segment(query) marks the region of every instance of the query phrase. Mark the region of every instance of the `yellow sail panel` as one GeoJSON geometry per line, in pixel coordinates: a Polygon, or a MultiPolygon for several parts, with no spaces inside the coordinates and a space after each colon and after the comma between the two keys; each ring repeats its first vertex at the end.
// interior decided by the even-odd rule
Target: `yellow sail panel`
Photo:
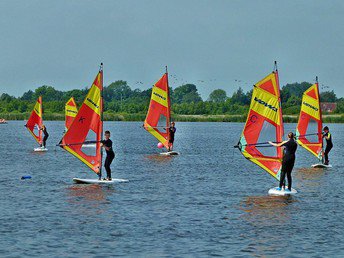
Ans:
{"type": "Polygon", "coordinates": [[[36,103],[33,110],[34,110],[34,111],[37,115],[38,116],[41,118],[42,118],[42,101],[40,96],[39,99],[36,103]]]}
{"type": "Polygon", "coordinates": [[[93,84],[90,89],[86,97],[84,104],[85,104],[89,107],[96,113],[99,115],[101,114],[101,91],[97,85],[93,84]]]}
{"type": "Polygon", "coordinates": [[[305,113],[318,120],[320,120],[320,103],[318,94],[317,90],[317,86],[318,85],[314,84],[308,90],[304,92],[302,100],[301,111],[305,113]]]}
{"type": "Polygon", "coordinates": [[[65,106],[65,125],[66,129],[68,129],[72,123],[78,112],[77,106],[75,101],[73,97],[71,97],[67,102],[65,106]]]}
{"type": "Polygon", "coordinates": [[[279,99],[277,96],[259,88],[255,88],[252,93],[252,101],[250,106],[250,110],[252,110],[258,113],[268,119],[269,119],[279,125],[280,125],[281,121],[278,110],[279,110],[279,99]]]}

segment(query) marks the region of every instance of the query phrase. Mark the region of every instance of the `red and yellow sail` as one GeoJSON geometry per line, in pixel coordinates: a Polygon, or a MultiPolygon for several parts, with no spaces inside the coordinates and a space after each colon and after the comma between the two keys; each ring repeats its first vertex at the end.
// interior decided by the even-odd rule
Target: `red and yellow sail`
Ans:
{"type": "Polygon", "coordinates": [[[157,81],[153,87],[152,92],[151,98],[148,111],[146,118],[144,122],[144,128],[155,137],[168,149],[169,145],[169,137],[170,115],[170,101],[168,79],[168,74],[167,72],[159,79],[161,80],[157,81]],[[159,121],[163,121],[164,124],[159,123],[159,121]]]}
{"type": "Polygon", "coordinates": [[[103,106],[102,92],[103,90],[103,72],[102,65],[86,97],[72,123],[60,142],[60,146],[64,149],[78,158],[97,174],[101,173],[102,159],[100,141],[101,141],[103,124],[102,120],[103,106]],[[86,139],[90,132],[95,135],[95,139],[87,139],[87,140],[97,144],[94,155],[90,155],[84,152],[83,151],[82,146],[86,139]]]}
{"type": "Polygon", "coordinates": [[[281,148],[271,147],[273,155],[266,155],[263,151],[267,149],[268,144],[266,141],[260,143],[261,135],[268,133],[263,129],[267,126],[273,130],[266,136],[274,142],[282,142],[284,131],[282,113],[279,83],[278,72],[277,69],[262,80],[255,84],[253,89],[251,102],[246,122],[238,146],[244,157],[262,168],[279,181],[279,176],[281,168],[281,164],[283,153],[281,148]]]}
{"type": "Polygon", "coordinates": [[[75,101],[73,97],[71,97],[67,102],[65,105],[65,127],[67,131],[68,129],[72,123],[78,112],[77,106],[75,101]]]}
{"type": "Polygon", "coordinates": [[[323,147],[322,134],[322,118],[320,102],[319,86],[317,81],[316,83],[306,90],[303,95],[300,113],[296,131],[297,142],[303,147],[311,153],[320,159],[322,159],[322,151],[323,147]],[[315,128],[310,129],[312,123],[315,124],[315,128]]]}
{"type": "Polygon", "coordinates": [[[42,131],[38,129],[40,129],[42,127],[43,123],[43,115],[42,100],[42,96],[39,96],[39,97],[36,102],[32,112],[25,126],[32,135],[36,141],[40,144],[42,143],[42,131]]]}

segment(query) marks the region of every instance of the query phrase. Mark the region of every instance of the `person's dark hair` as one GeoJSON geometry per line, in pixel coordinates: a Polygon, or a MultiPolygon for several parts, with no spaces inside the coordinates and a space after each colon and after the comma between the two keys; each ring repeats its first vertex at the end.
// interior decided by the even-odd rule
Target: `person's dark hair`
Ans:
{"type": "Polygon", "coordinates": [[[293,132],[289,132],[288,134],[288,138],[293,139],[294,139],[294,133],[293,132]]]}
{"type": "Polygon", "coordinates": [[[322,129],[325,131],[325,130],[329,130],[328,126],[326,126],[322,129]]]}
{"type": "Polygon", "coordinates": [[[106,130],[108,131],[105,131],[105,134],[110,134],[110,131],[106,130]]]}

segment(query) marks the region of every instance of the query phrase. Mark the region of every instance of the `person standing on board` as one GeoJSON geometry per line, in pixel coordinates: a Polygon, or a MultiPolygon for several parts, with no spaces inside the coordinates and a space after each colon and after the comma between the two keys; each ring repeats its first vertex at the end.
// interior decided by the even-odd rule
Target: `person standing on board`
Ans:
{"type": "Polygon", "coordinates": [[[329,165],[329,162],[328,155],[331,150],[333,146],[332,140],[332,136],[330,132],[329,133],[329,129],[326,125],[323,130],[324,131],[323,134],[323,138],[325,138],[326,142],[326,146],[324,154],[325,158],[325,163],[323,164],[328,165],[329,165]]]}
{"type": "Polygon", "coordinates": [[[169,143],[168,147],[169,145],[168,151],[172,151],[173,149],[174,137],[176,130],[175,126],[175,122],[172,122],[170,127],[169,128],[169,143]]]}
{"type": "Polygon", "coordinates": [[[111,175],[111,170],[110,166],[112,162],[115,157],[115,154],[113,150],[112,145],[113,144],[110,138],[110,131],[105,131],[105,140],[101,141],[101,145],[106,151],[107,156],[106,157],[104,165],[105,169],[107,173],[107,177],[106,179],[110,181],[112,180],[111,175]]]}
{"type": "Polygon", "coordinates": [[[287,134],[289,139],[288,141],[284,141],[280,143],[274,143],[270,141],[269,142],[272,146],[279,147],[284,147],[284,154],[282,162],[282,166],[281,170],[279,188],[278,186],[277,190],[281,190],[283,185],[284,185],[285,177],[287,174],[288,184],[288,189],[284,191],[291,191],[292,183],[292,179],[291,174],[294,166],[295,160],[295,153],[297,149],[297,144],[294,138],[294,133],[291,132],[287,134]]]}
{"type": "Polygon", "coordinates": [[[44,136],[42,142],[44,144],[41,144],[41,148],[46,148],[46,142],[49,136],[49,135],[48,133],[45,125],[41,125],[43,126],[39,129],[43,132],[44,136]]]}

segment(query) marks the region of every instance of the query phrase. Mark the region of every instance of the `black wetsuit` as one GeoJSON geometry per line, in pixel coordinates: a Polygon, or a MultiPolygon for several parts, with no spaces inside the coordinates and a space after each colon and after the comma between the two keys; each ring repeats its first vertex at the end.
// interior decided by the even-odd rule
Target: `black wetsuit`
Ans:
{"type": "Polygon", "coordinates": [[[174,127],[170,127],[169,130],[169,143],[173,144],[174,140],[174,136],[176,131],[176,128],[174,127]]]}
{"type": "Polygon", "coordinates": [[[111,178],[111,170],[110,166],[112,162],[115,157],[115,154],[112,148],[112,142],[109,138],[108,140],[103,140],[102,142],[104,146],[109,148],[109,150],[106,150],[106,154],[107,154],[104,165],[105,169],[107,173],[107,178],[111,178]]]}
{"type": "Polygon", "coordinates": [[[169,130],[169,146],[168,151],[171,151],[171,147],[173,146],[175,133],[176,132],[176,128],[174,127],[170,127],[169,130]]]}
{"type": "Polygon", "coordinates": [[[43,146],[45,149],[46,145],[46,142],[49,136],[48,131],[47,133],[46,127],[45,127],[41,129],[44,135],[43,140],[43,146]]]}
{"type": "Polygon", "coordinates": [[[291,190],[292,182],[291,172],[292,172],[294,166],[295,160],[295,153],[297,149],[297,144],[294,139],[290,139],[290,140],[283,144],[284,145],[281,145],[285,147],[284,154],[282,162],[282,165],[280,177],[280,184],[279,186],[281,189],[284,184],[286,174],[287,175],[288,183],[288,189],[291,190]]]}
{"type": "Polygon", "coordinates": [[[325,138],[326,142],[326,146],[324,154],[325,158],[325,164],[328,165],[329,163],[328,155],[333,146],[332,140],[332,136],[330,132],[328,132],[323,135],[323,139],[325,137],[327,137],[328,139],[325,138]]]}

